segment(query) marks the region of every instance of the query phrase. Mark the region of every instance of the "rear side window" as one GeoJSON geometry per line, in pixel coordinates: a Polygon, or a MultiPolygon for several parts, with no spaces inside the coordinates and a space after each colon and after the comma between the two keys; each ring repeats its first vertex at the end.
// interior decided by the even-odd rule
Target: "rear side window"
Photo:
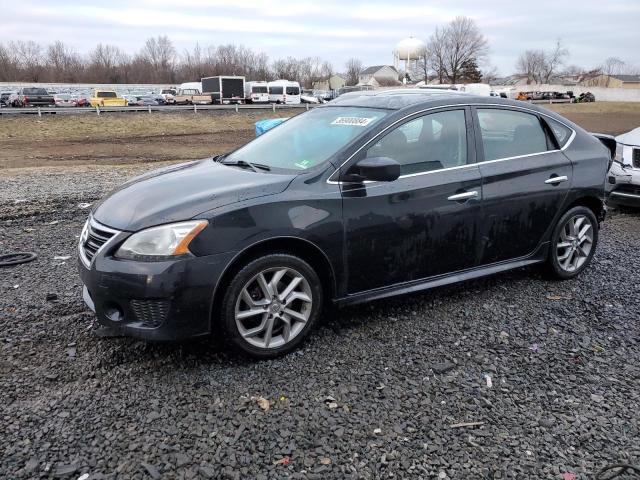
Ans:
{"type": "Polygon", "coordinates": [[[547,137],[538,117],[532,114],[512,110],[490,109],[478,109],[477,113],[481,132],[485,161],[507,158],[544,152],[548,150],[547,137]]]}
{"type": "Polygon", "coordinates": [[[572,132],[571,129],[556,121],[549,118],[545,118],[545,120],[548,124],[559,145],[561,148],[565,146],[571,136],[572,132]]]}
{"type": "Polygon", "coordinates": [[[269,87],[269,92],[270,94],[279,95],[283,94],[283,87],[269,87]]]}

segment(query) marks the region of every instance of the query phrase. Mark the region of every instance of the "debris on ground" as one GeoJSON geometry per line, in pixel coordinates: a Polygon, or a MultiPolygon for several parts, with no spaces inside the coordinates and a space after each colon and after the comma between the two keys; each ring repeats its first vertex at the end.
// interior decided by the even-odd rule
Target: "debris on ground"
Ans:
{"type": "MultiPolygon", "coordinates": [[[[330,312],[296,353],[272,360],[256,361],[241,358],[210,339],[173,344],[147,344],[101,327],[82,301],[82,286],[73,260],[57,266],[51,259],[73,249],[88,213],[77,204],[97,201],[102,194],[126,178],[93,167],[77,182],[76,173],[47,179],[49,196],[42,199],[43,179],[35,175],[17,186],[0,178],[0,239],[4,252],[36,247],[42,260],[0,270],[0,320],[0,404],[3,410],[0,434],[0,477],[21,480],[61,478],[75,480],[85,471],[93,478],[229,478],[430,478],[460,479],[501,478],[563,479],[563,472],[576,474],[575,480],[591,478],[605,465],[639,459],[640,391],[631,381],[640,377],[640,295],[640,256],[630,252],[629,245],[640,245],[640,213],[611,213],[603,224],[594,263],[578,278],[559,283],[542,277],[536,268],[520,269],[479,280],[330,312]],[[78,463],[81,467],[66,477],[53,477],[57,467],[78,463]],[[547,300],[546,295],[571,296],[570,300],[547,300]],[[485,373],[491,376],[493,387],[487,389],[485,373]],[[14,205],[15,198],[25,198],[29,201],[14,205]]],[[[126,167],[131,177],[152,166],[126,167]]]]}

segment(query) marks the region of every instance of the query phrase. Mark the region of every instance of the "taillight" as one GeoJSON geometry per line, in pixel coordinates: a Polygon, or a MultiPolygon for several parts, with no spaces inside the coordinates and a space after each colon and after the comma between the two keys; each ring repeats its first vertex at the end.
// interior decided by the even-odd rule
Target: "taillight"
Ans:
{"type": "Polygon", "coordinates": [[[28,103],[29,101],[29,100],[28,96],[23,96],[23,101],[24,103],[28,103]]]}

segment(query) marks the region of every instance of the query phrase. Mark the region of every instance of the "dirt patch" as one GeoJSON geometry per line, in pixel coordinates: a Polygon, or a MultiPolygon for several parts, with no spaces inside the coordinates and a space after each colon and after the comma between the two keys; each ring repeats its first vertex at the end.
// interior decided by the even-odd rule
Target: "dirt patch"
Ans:
{"type": "MultiPolygon", "coordinates": [[[[272,111],[225,112],[139,113],[37,117],[33,116],[3,117],[0,122],[0,169],[31,167],[130,164],[153,162],[174,162],[207,157],[230,151],[254,138],[254,123],[259,119],[294,116],[301,110],[284,110],[272,111]]],[[[618,135],[640,126],[640,104],[613,102],[596,102],[588,104],[558,104],[546,106],[577,123],[589,131],[618,135]]]]}
{"type": "Polygon", "coordinates": [[[278,110],[277,112],[265,111],[236,114],[224,112],[207,112],[172,114],[159,113],[149,114],[115,114],[67,116],[3,118],[0,124],[0,169],[30,167],[86,165],[95,164],[107,165],[165,161],[179,161],[201,158],[231,151],[254,137],[254,123],[259,119],[293,116],[301,110],[278,110]]]}
{"type": "Polygon", "coordinates": [[[564,116],[588,131],[593,132],[617,135],[627,132],[640,126],[640,103],[606,102],[593,102],[595,103],[575,104],[563,104],[546,105],[544,106],[564,116]]]}

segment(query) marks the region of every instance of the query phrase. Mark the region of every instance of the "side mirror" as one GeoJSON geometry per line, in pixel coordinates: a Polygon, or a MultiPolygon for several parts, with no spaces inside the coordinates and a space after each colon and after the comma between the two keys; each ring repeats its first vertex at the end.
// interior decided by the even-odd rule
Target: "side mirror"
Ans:
{"type": "Polygon", "coordinates": [[[387,157],[372,157],[362,159],[350,168],[346,175],[343,176],[342,180],[348,182],[378,181],[385,182],[390,182],[399,178],[400,174],[400,164],[394,159],[387,157]]]}

